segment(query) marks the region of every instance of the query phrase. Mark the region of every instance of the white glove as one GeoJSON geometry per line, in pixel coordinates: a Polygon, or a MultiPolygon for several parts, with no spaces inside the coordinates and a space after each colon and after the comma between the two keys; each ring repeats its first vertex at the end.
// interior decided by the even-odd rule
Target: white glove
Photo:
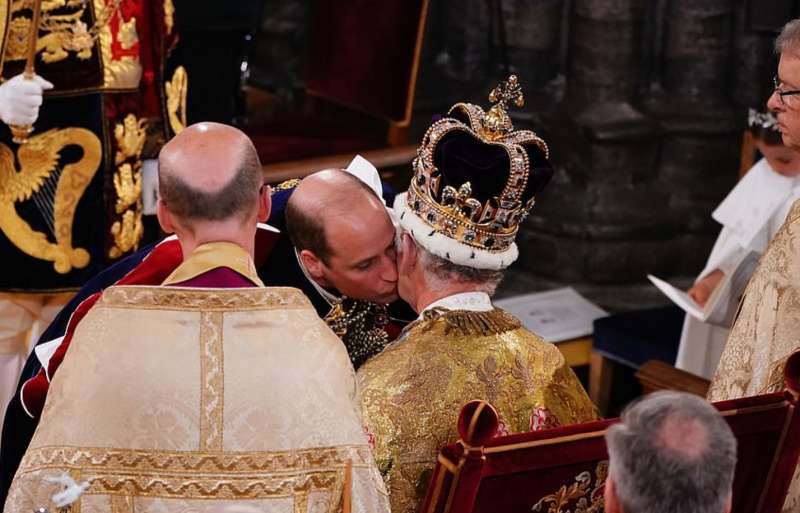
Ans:
{"type": "Polygon", "coordinates": [[[44,90],[52,89],[54,85],[36,74],[31,79],[27,79],[20,73],[0,85],[0,120],[9,125],[33,125],[38,117],[39,108],[42,103],[42,95],[44,90]]]}

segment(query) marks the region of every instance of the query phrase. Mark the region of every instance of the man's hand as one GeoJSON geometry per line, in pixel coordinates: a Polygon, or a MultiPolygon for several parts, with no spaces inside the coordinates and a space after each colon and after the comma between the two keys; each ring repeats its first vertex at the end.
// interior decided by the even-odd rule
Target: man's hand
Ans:
{"type": "Polygon", "coordinates": [[[702,279],[698,281],[688,290],[688,294],[696,303],[702,307],[704,307],[709,298],[724,276],[724,274],[720,269],[716,269],[702,279]]]}
{"type": "Polygon", "coordinates": [[[38,117],[39,108],[42,103],[42,95],[44,90],[52,89],[54,85],[36,74],[31,79],[27,79],[20,73],[0,85],[0,120],[9,125],[33,125],[38,117]]]}

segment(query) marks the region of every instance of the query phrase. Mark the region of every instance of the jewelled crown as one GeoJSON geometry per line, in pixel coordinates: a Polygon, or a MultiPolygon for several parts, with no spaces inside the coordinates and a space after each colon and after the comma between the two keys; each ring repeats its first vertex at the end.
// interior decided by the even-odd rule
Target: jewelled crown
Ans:
{"type": "Polygon", "coordinates": [[[488,112],[475,104],[459,103],[453,106],[446,117],[435,122],[427,131],[413,163],[414,176],[404,199],[405,205],[395,207],[402,224],[410,224],[404,217],[412,215],[416,218],[412,224],[419,227],[419,220],[429,229],[425,235],[429,240],[414,234],[418,241],[427,249],[456,263],[482,268],[504,268],[516,258],[514,239],[520,225],[534,204],[536,196],[553,175],[548,161],[549,151],[545,142],[531,130],[515,130],[507,111],[511,104],[521,108],[525,103],[518,79],[513,75],[490,92],[489,99],[494,104],[488,112]],[[442,240],[442,236],[466,247],[468,251],[459,251],[442,240]]]}

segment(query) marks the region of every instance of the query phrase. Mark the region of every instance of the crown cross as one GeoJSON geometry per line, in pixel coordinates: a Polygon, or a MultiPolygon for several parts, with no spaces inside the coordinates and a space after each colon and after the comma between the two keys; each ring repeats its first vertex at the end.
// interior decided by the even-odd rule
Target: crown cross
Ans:
{"type": "Polygon", "coordinates": [[[508,104],[512,102],[516,107],[520,108],[524,106],[524,97],[520,83],[515,75],[511,75],[507,80],[497,85],[489,94],[489,100],[495,104],[485,115],[483,121],[483,129],[484,133],[489,139],[496,140],[500,139],[513,130],[513,125],[510,118],[507,113],[508,104]]]}
{"type": "Polygon", "coordinates": [[[509,102],[513,102],[516,107],[520,108],[524,106],[524,97],[520,83],[515,75],[510,75],[508,79],[497,85],[489,94],[489,101],[496,104],[506,111],[509,102]]]}

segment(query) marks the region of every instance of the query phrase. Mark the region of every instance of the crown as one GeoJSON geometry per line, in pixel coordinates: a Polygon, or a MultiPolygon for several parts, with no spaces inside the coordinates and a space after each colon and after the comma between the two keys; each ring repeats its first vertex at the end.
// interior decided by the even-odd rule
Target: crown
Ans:
{"type": "MultiPolygon", "coordinates": [[[[535,203],[536,184],[529,183],[531,176],[530,153],[537,152],[536,163],[546,162],[549,152],[546,143],[531,130],[515,130],[507,111],[510,104],[520,107],[524,106],[524,98],[517,77],[513,75],[492,90],[488,99],[495,104],[486,112],[475,104],[459,103],[453,106],[446,117],[434,123],[426,132],[413,163],[414,175],[405,199],[407,208],[427,226],[431,235],[436,232],[476,250],[497,254],[510,250],[520,225],[535,203]],[[438,148],[441,157],[442,145],[457,135],[468,135],[477,142],[470,147],[471,155],[479,155],[490,152],[507,155],[507,160],[489,170],[477,169],[466,172],[455,172],[445,166],[439,170],[435,163],[438,148]],[[494,185],[494,190],[486,186],[487,181],[494,185]]],[[[469,155],[458,155],[461,160],[469,160],[469,155]]],[[[456,262],[468,265],[472,262],[456,262]]]]}

